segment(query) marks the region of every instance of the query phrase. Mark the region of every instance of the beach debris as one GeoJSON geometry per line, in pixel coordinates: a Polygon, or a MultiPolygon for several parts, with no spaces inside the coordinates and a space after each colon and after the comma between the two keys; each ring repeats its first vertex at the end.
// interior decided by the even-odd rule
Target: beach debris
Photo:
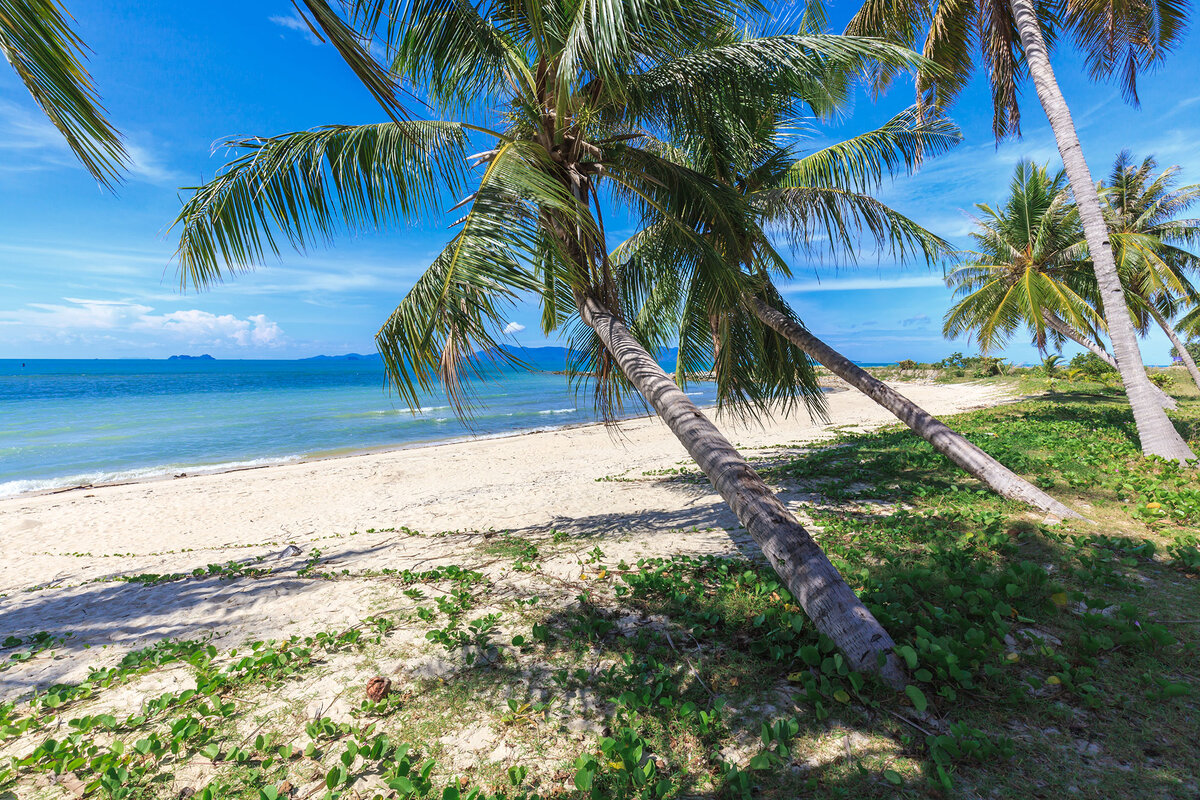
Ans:
{"type": "Polygon", "coordinates": [[[302,548],[293,544],[288,546],[276,557],[279,559],[298,556],[302,553],[302,548]]]}
{"type": "Polygon", "coordinates": [[[69,772],[64,774],[57,779],[58,784],[75,797],[84,797],[87,793],[87,788],[85,783],[73,772],[69,772]]]}
{"type": "Polygon", "coordinates": [[[391,680],[385,677],[377,676],[368,681],[366,688],[366,694],[369,700],[373,702],[378,702],[386,698],[391,694],[392,684],[391,680]]]}

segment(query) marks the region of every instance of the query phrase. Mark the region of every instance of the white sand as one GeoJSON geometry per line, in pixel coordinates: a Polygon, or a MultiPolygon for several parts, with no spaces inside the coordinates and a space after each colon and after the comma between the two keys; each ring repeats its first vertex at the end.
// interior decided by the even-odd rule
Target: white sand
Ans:
{"type": "MultiPolygon", "coordinates": [[[[55,680],[79,680],[89,664],[109,663],[120,653],[164,637],[191,638],[213,634],[232,644],[240,640],[310,632],[352,623],[384,607],[397,593],[381,593],[377,581],[317,581],[298,578],[294,571],[319,547],[323,570],[404,569],[449,562],[488,569],[476,552],[486,530],[510,530],[542,541],[551,529],[621,541],[621,553],[734,552],[747,544],[726,530],[737,524],[710,486],[643,476],[643,472],[682,466],[687,453],[656,418],[627,421],[616,431],[594,426],[356,456],[252,470],[0,500],[0,639],[43,631],[73,636],[67,646],[0,674],[0,699],[55,680]],[[174,573],[232,560],[253,562],[260,555],[275,574],[255,580],[186,579],[150,587],[96,579],[140,573],[174,573]],[[291,542],[304,550],[299,557],[276,557],[291,542]],[[405,526],[426,535],[365,531],[405,526]],[[599,481],[606,476],[625,476],[633,481],[599,481]]],[[[764,448],[826,439],[835,426],[871,427],[896,422],[886,411],[855,391],[830,396],[828,423],[812,423],[804,412],[760,426],[721,422],[722,429],[752,458],[764,448]]],[[[942,415],[1003,401],[1006,393],[993,385],[904,385],[900,390],[932,413],[942,415]]]]}

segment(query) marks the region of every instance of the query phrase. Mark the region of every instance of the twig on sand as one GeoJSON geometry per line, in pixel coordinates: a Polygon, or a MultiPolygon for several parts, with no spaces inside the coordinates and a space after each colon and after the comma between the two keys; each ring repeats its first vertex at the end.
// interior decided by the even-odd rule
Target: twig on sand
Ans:
{"type": "Polygon", "coordinates": [[[716,700],[716,695],[701,677],[688,656],[684,654],[675,646],[671,637],[668,631],[663,628],[662,632],[672,650],[678,655],[683,658],[693,676],[712,698],[716,700]]]}
{"type": "Polygon", "coordinates": [[[889,709],[884,709],[890,714],[905,723],[928,736],[933,736],[933,734],[915,722],[900,714],[889,709]]]}

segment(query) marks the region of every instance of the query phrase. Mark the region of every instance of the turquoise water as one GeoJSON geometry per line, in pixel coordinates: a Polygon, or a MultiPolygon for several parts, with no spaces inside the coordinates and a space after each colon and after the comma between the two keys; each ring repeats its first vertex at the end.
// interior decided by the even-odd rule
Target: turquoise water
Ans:
{"type": "MultiPolygon", "coordinates": [[[[415,414],[388,392],[379,360],[355,361],[0,360],[0,497],[36,490],[93,483],[130,481],[172,474],[275,463],[354,450],[407,445],[550,428],[595,421],[588,388],[576,394],[563,375],[505,370],[478,387],[479,406],[469,428],[457,420],[443,395],[428,396],[415,414]]],[[[700,405],[714,402],[713,386],[695,383],[687,388],[700,405]]],[[[563,369],[562,359],[544,355],[533,359],[542,369],[563,369]]],[[[642,407],[630,404],[630,413],[640,413],[642,407]]]]}

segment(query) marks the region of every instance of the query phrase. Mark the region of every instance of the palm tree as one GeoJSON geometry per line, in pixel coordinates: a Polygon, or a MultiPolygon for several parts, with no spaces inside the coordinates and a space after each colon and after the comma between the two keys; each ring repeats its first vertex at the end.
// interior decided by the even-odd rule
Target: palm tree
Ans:
{"type": "Polygon", "coordinates": [[[681,344],[679,381],[686,379],[686,364],[712,360],[719,383],[737,357],[705,347],[710,341],[704,330],[690,328],[697,321],[733,328],[748,314],[884,407],[950,460],[1003,496],[1026,503],[1061,517],[1079,517],[1077,513],[1012,472],[949,427],[827,345],[803,326],[771,283],[771,275],[788,275],[786,264],[774,252],[766,229],[786,235],[799,249],[811,250],[810,241],[826,241],[836,253],[853,255],[856,232],[866,231],[877,247],[894,249],[901,256],[914,249],[932,260],[948,249],[946,243],[869,195],[886,173],[914,167],[921,154],[929,155],[953,147],[959,140],[958,130],[941,118],[922,118],[914,108],[901,113],[878,129],[797,158],[795,141],[780,145],[781,132],[789,128],[781,105],[773,114],[761,107],[754,111],[755,135],[746,153],[735,147],[737,136],[712,136],[692,142],[691,153],[680,153],[688,165],[734,187],[756,212],[760,225],[755,240],[737,249],[735,263],[746,268],[750,279],[760,281],[760,290],[746,293],[733,307],[719,307],[715,299],[670,279],[671,271],[662,269],[689,247],[663,222],[640,233],[616,251],[616,259],[624,261],[622,273],[640,276],[638,282],[653,287],[637,320],[677,320],[676,338],[681,344]]]}
{"type": "Polygon", "coordinates": [[[1186,274],[1200,269],[1200,258],[1183,246],[1200,240],[1200,220],[1180,218],[1200,197],[1200,185],[1175,187],[1179,168],[1175,165],[1154,176],[1158,164],[1152,156],[1135,165],[1128,150],[1118,155],[1103,189],[1107,220],[1115,253],[1139,328],[1146,328],[1152,320],[1166,333],[1196,385],[1200,389],[1200,371],[1169,321],[1185,305],[1195,305],[1200,299],[1186,274]]]}
{"type": "MultiPolygon", "coordinates": [[[[1116,368],[1116,360],[1097,342],[1107,325],[1097,308],[1095,281],[1080,227],[1077,210],[1072,202],[1064,173],[1023,162],[1016,167],[1007,202],[998,211],[982,203],[976,207],[983,213],[972,236],[977,246],[970,260],[948,275],[947,282],[961,299],[947,312],[943,333],[949,337],[972,333],[984,352],[1001,347],[1022,325],[1029,331],[1033,344],[1043,352],[1070,339],[1116,368]]],[[[1155,385],[1153,390],[1163,408],[1176,408],[1176,400],[1155,385]]],[[[1129,292],[1130,307],[1142,308],[1138,295],[1129,292]]]]}
{"type": "Polygon", "coordinates": [[[86,47],[69,23],[70,15],[54,0],[9,0],[0,5],[0,50],[38,105],[88,171],[105,187],[112,188],[128,161],[119,133],[107,120],[91,77],[83,63],[86,47]]]}
{"type": "MultiPolygon", "coordinates": [[[[736,450],[658,365],[623,317],[622,287],[607,256],[602,207],[609,201],[670,225],[693,246],[676,270],[723,298],[741,297],[747,286],[742,274],[728,268],[716,245],[745,241],[752,217],[738,193],[665,157],[669,142],[705,135],[680,123],[697,102],[730,119],[719,127],[732,131],[746,108],[785,95],[839,98],[855,72],[878,60],[895,69],[917,67],[915,53],[883,42],[805,33],[742,38],[730,21],[748,10],[734,0],[602,0],[537,4],[448,0],[349,2],[347,16],[364,33],[386,28],[381,42],[396,76],[422,88],[435,110],[473,121],[396,121],[357,126],[333,126],[268,138],[229,142],[241,154],[188,198],[177,220],[182,281],[202,287],[278,252],[279,237],[297,248],[328,240],[338,229],[373,228],[440,210],[442,196],[467,192],[457,233],[380,329],[377,341],[394,387],[410,405],[440,382],[461,411],[471,402],[464,376],[479,365],[472,352],[515,361],[496,341],[509,303],[524,292],[539,298],[546,332],[570,327],[583,348],[575,369],[594,378],[599,406],[607,414],[631,386],[655,409],[728,503],[818,629],[832,638],[856,669],[879,672],[892,685],[904,681],[891,640],[800,524],[736,450]],[[481,153],[466,157],[468,140],[484,142],[481,153]]],[[[790,376],[812,393],[805,369],[790,376]]]]}
{"type": "Polygon", "coordinates": [[[1010,185],[1010,196],[1000,209],[978,203],[981,216],[976,219],[976,231],[971,234],[975,247],[968,261],[947,275],[947,282],[959,299],[946,314],[943,332],[947,337],[972,334],[983,353],[1005,345],[1017,329],[1027,329],[1035,346],[1043,352],[1067,338],[1090,341],[1104,322],[1096,309],[1095,281],[1088,268],[1087,249],[1082,241],[1077,207],[1071,202],[1065,173],[1023,161],[1017,164],[1010,185]]]}
{"type": "MultiPolygon", "coordinates": [[[[1049,120],[1076,200],[1115,356],[1145,454],[1183,461],[1195,457],[1160,407],[1147,377],[1107,230],[1100,198],[1086,163],[1069,110],[1052,68],[1043,25],[1055,40],[1061,31],[1070,31],[1094,79],[1120,75],[1125,98],[1137,103],[1136,76],[1160,62],[1183,37],[1188,9],[1187,0],[1135,0],[1126,3],[1069,1],[1059,4],[1037,4],[1032,0],[1009,0],[1005,2],[908,2],[904,0],[867,0],[846,29],[849,34],[881,36],[911,47],[923,33],[923,54],[946,69],[941,76],[930,73],[918,79],[918,96],[929,105],[946,108],[968,83],[974,66],[973,46],[977,43],[993,89],[993,129],[997,139],[1019,134],[1019,83],[1030,77],[1049,120]]],[[[877,87],[884,88],[892,75],[886,67],[877,72],[877,87]]]]}

